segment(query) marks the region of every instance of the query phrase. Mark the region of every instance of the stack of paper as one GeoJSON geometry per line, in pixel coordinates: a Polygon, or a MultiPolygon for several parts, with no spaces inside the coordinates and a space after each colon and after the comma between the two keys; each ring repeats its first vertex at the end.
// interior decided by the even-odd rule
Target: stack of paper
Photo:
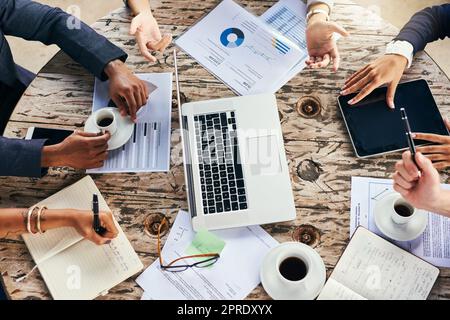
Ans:
{"type": "MultiPolygon", "coordinates": [[[[225,300],[232,299],[236,300],[243,299],[260,283],[259,273],[262,262],[269,250],[279,243],[259,226],[255,226],[210,232],[205,231],[205,234],[200,237],[196,236],[192,228],[190,214],[180,210],[162,251],[163,262],[167,264],[179,257],[211,250],[220,251],[220,258],[213,266],[205,268],[191,268],[185,271],[175,273],[161,270],[158,259],[138,277],[137,282],[145,291],[142,299],[207,300],[218,299],[225,300]],[[208,247],[202,251],[202,242],[208,247]]],[[[191,259],[183,262],[196,263],[191,259]]]]}

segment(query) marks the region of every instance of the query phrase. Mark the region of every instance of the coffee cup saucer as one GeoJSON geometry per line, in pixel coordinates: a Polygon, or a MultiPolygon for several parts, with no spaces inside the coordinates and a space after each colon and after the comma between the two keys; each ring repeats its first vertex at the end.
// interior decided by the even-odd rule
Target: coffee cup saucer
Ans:
{"type": "Polygon", "coordinates": [[[374,220],[377,227],[383,234],[392,239],[398,241],[407,241],[414,240],[422,234],[426,228],[428,223],[428,215],[425,211],[417,209],[413,217],[409,221],[404,224],[398,224],[394,222],[390,213],[398,196],[398,193],[392,193],[385,196],[377,202],[374,208],[374,220]]]}
{"type": "MultiPolygon", "coordinates": [[[[117,129],[115,134],[111,136],[110,140],[108,142],[108,150],[114,150],[119,148],[123,146],[131,137],[133,133],[134,129],[134,124],[131,120],[129,116],[124,117],[123,118],[117,108],[103,108],[108,109],[114,113],[117,124],[117,129]]],[[[93,113],[87,120],[85,124],[84,131],[92,133],[98,133],[99,131],[95,122],[95,113],[93,113]]]]}
{"type": "Polygon", "coordinates": [[[325,284],[326,276],[326,268],[322,259],[318,253],[312,248],[302,243],[296,242],[286,242],[272,249],[266,256],[263,262],[260,272],[261,282],[266,292],[272,299],[279,300],[312,300],[317,297],[325,284]],[[279,266],[276,262],[278,257],[286,252],[291,253],[300,251],[305,255],[309,257],[310,264],[307,276],[297,283],[297,282],[285,280],[280,280],[280,276],[278,270],[279,266]]]}

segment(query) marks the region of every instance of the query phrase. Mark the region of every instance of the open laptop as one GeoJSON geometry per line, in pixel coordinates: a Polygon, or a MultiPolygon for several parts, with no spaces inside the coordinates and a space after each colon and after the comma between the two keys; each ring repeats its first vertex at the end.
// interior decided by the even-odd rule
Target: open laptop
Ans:
{"type": "Polygon", "coordinates": [[[211,230],[271,223],[296,219],[296,213],[276,101],[274,94],[265,94],[196,102],[181,104],[176,50],[174,50],[175,73],[180,120],[181,135],[183,147],[183,157],[189,210],[194,230],[206,229],[211,230]]]}

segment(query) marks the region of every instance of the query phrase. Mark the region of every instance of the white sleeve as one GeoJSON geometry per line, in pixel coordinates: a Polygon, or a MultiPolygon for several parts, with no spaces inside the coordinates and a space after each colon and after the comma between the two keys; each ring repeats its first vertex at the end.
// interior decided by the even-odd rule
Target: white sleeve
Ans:
{"type": "Polygon", "coordinates": [[[410,68],[413,60],[413,56],[414,48],[412,44],[406,41],[401,41],[397,40],[397,41],[394,40],[387,45],[385,54],[394,54],[404,56],[408,61],[407,69],[410,68]]]}
{"type": "Polygon", "coordinates": [[[332,10],[334,1],[332,0],[307,0],[307,7],[308,7],[314,4],[321,3],[326,4],[329,8],[331,13],[332,10]]]}

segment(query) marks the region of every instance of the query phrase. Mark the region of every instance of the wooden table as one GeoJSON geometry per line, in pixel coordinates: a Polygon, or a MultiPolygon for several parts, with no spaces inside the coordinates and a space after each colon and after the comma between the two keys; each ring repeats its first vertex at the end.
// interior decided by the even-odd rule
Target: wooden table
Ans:
{"type": "MultiPolygon", "coordinates": [[[[347,0],[338,0],[331,18],[340,23],[351,33],[351,37],[339,40],[339,47],[342,54],[342,66],[336,74],[326,70],[305,70],[292,80],[277,93],[279,110],[297,211],[296,221],[263,226],[279,241],[302,241],[314,247],[324,259],[328,274],[331,272],[349,239],[350,176],[365,176],[389,178],[400,153],[368,160],[358,160],[355,156],[336,102],[339,91],[346,78],[365,64],[384,53],[385,46],[399,30],[371,12],[347,0]],[[297,101],[308,96],[314,97],[320,101],[317,111],[314,104],[306,103],[301,114],[297,108],[297,101]]],[[[156,259],[156,236],[150,237],[143,232],[145,221],[154,235],[160,218],[166,215],[172,223],[179,208],[187,208],[181,153],[177,105],[173,99],[171,169],[169,173],[93,175],[94,179],[146,268],[156,259]]],[[[94,78],[61,51],[44,67],[21,99],[6,130],[8,137],[24,137],[27,127],[40,126],[73,129],[82,128],[91,111],[94,78]]],[[[47,299],[52,298],[38,272],[21,284],[13,281],[31,270],[34,263],[21,238],[0,239],[0,267],[8,292],[13,299],[47,299]]],[[[63,168],[50,170],[48,175],[42,179],[16,178],[0,178],[0,207],[30,206],[82,178],[86,173],[63,168]]],[[[128,35],[130,16],[126,9],[120,8],[94,24],[94,28],[129,53],[128,65],[136,72],[173,72],[173,61],[170,49],[155,65],[148,64],[139,53],[134,39],[128,35]]],[[[153,0],[155,14],[163,31],[179,35],[217,4],[216,0],[190,1],[188,7],[185,0],[153,0]]],[[[183,102],[233,96],[231,91],[190,58],[180,53],[180,72],[183,102]]],[[[428,81],[443,115],[450,115],[450,81],[426,53],[420,53],[404,79],[424,78],[428,81]]],[[[139,299],[142,291],[132,278],[111,290],[105,299],[139,299]]],[[[450,269],[443,270],[429,298],[435,299],[450,298],[450,269]]],[[[277,1],[238,1],[256,14],[261,14],[277,1]]],[[[269,298],[260,286],[250,294],[249,299],[264,299],[269,298]]],[[[443,181],[448,180],[448,171],[443,176],[443,181]]]]}

